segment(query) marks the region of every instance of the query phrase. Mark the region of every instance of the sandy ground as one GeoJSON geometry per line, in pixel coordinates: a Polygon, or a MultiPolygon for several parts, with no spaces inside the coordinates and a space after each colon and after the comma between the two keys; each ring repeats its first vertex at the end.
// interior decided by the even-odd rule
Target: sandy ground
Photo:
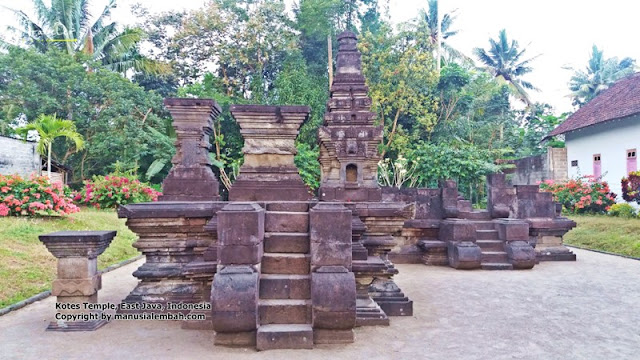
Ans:
{"type": "MultiPolygon", "coordinates": [[[[0,317],[0,359],[278,359],[523,359],[640,359],[640,261],[585,251],[577,250],[578,262],[542,263],[530,271],[460,271],[448,268],[417,265],[399,265],[400,273],[396,281],[414,302],[414,317],[393,318],[389,327],[356,328],[356,343],[348,345],[321,345],[312,350],[279,350],[258,353],[254,350],[217,347],[213,346],[213,333],[209,331],[182,330],[177,323],[158,321],[115,321],[95,332],[77,333],[45,332],[46,325],[53,315],[55,298],[51,297],[4,316],[0,317]]],[[[104,275],[100,301],[119,302],[134,287],[136,280],[130,274],[143,262],[139,261],[104,275]]]]}

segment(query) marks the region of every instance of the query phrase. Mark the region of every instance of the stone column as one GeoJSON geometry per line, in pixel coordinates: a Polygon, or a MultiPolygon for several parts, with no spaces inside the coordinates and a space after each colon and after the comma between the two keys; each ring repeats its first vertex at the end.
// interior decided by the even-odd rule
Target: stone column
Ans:
{"type": "Polygon", "coordinates": [[[163,102],[173,117],[173,126],[176,132],[176,153],[172,160],[173,166],[163,184],[163,194],[159,200],[164,201],[214,201],[219,199],[219,183],[212,170],[209,156],[210,142],[209,138],[213,131],[213,120],[220,115],[221,109],[215,101],[208,99],[186,99],[168,98],[163,102]]]}
{"type": "Polygon", "coordinates": [[[310,193],[300,176],[294,162],[294,157],[296,153],[295,141],[299,128],[310,112],[310,108],[306,106],[284,106],[280,107],[256,105],[233,105],[230,111],[238,123],[245,141],[243,149],[244,155],[244,162],[240,169],[240,173],[230,190],[229,201],[305,201],[311,198],[310,193]]]}
{"type": "Polygon", "coordinates": [[[350,343],[354,341],[353,329],[356,324],[356,286],[354,273],[352,272],[351,211],[337,203],[319,203],[309,211],[311,256],[311,290],[314,338],[314,344],[339,343],[350,343]]]}
{"type": "Polygon", "coordinates": [[[258,325],[258,311],[260,264],[262,259],[265,224],[265,211],[255,203],[230,203],[218,213],[218,271],[214,277],[211,295],[213,327],[216,332],[215,345],[243,346],[256,345],[256,332],[258,325]]]}
{"type": "Polygon", "coordinates": [[[58,259],[57,272],[57,279],[53,281],[52,295],[57,296],[56,307],[61,315],[86,314],[88,321],[70,321],[59,319],[50,323],[46,330],[61,331],[92,331],[106,324],[106,320],[102,318],[102,313],[98,311],[91,311],[86,309],[84,304],[97,303],[97,293],[101,286],[101,274],[97,272],[97,256],[103,253],[116,235],[116,231],[62,231],[39,236],[40,241],[44,243],[48,250],[58,259]]]}

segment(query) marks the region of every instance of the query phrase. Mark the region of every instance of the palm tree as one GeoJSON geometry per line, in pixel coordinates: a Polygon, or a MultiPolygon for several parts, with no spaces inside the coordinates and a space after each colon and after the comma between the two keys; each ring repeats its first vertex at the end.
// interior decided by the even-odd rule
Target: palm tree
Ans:
{"type": "Polygon", "coordinates": [[[37,131],[39,138],[37,146],[37,151],[44,156],[47,156],[47,174],[49,179],[51,179],[51,171],[52,145],[56,138],[63,137],[75,143],[76,151],[83,149],[84,145],[83,136],[76,131],[75,124],[69,120],[58,119],[55,114],[53,116],[41,114],[33,123],[30,123],[23,127],[16,129],[17,133],[26,139],[29,131],[33,130],[37,131]]]}
{"type": "Polygon", "coordinates": [[[521,79],[520,77],[533,71],[529,64],[536,57],[522,61],[526,49],[520,50],[517,41],[513,40],[509,42],[506,34],[506,30],[502,29],[497,40],[489,39],[490,48],[487,52],[484,48],[475,48],[473,52],[495,77],[507,83],[511,89],[513,94],[529,106],[532,104],[528,94],[525,89],[537,90],[531,83],[521,79]]]}
{"type": "Polygon", "coordinates": [[[21,28],[9,27],[9,30],[16,32],[22,39],[40,52],[45,52],[52,48],[57,48],[70,54],[83,53],[100,62],[109,69],[123,73],[132,68],[138,71],[157,73],[167,70],[166,65],[147,59],[140,55],[137,45],[144,38],[144,32],[137,28],[129,28],[119,31],[115,22],[107,23],[112,9],[116,7],[116,0],[111,0],[94,22],[88,11],[90,0],[52,0],[50,8],[41,0],[32,0],[38,18],[38,22],[32,20],[22,11],[4,7],[16,15],[21,28]]]}
{"type": "Polygon", "coordinates": [[[440,29],[438,29],[438,0],[428,0],[428,11],[421,9],[419,13],[418,20],[419,31],[423,32],[427,34],[430,48],[437,49],[439,30],[441,34],[440,44],[442,52],[446,55],[446,60],[451,61],[454,59],[459,59],[467,63],[472,63],[471,59],[462,53],[448,45],[445,40],[457,34],[459,30],[452,30],[453,23],[457,16],[455,13],[457,9],[443,15],[440,24],[440,29]]]}
{"type": "Polygon", "coordinates": [[[605,59],[603,55],[603,51],[598,49],[596,45],[593,45],[592,52],[586,71],[578,70],[570,67],[564,68],[575,71],[570,80],[569,86],[572,93],[570,95],[573,99],[573,105],[582,106],[594,98],[603,91],[609,88],[610,85],[622,78],[634,73],[635,69],[635,60],[628,57],[620,60],[616,57],[605,59]]]}

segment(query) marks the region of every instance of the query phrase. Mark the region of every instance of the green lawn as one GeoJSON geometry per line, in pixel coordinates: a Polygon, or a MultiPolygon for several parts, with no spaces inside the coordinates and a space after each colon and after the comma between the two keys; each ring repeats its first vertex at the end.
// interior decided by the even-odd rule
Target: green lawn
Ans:
{"type": "Polygon", "coordinates": [[[118,219],[114,210],[97,210],[83,207],[80,212],[64,217],[38,218],[27,218],[5,217],[0,218],[0,308],[7,306],[49,289],[56,272],[56,260],[38,239],[38,235],[55,231],[70,230],[118,230],[117,236],[106,251],[98,259],[100,269],[138,255],[138,251],[131,246],[136,238],[135,234],[126,228],[124,219],[118,219]]]}
{"type": "Polygon", "coordinates": [[[566,244],[579,246],[590,249],[598,250],[640,258],[640,219],[628,219],[605,216],[571,216],[570,218],[577,222],[578,226],[566,234],[564,240],[566,244]]]}

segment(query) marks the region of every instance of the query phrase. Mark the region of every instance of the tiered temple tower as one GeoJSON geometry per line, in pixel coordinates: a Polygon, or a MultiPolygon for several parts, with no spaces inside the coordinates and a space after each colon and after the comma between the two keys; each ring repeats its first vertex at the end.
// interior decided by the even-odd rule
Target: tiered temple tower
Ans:
{"type": "Polygon", "coordinates": [[[330,98],[324,120],[324,126],[319,129],[320,157],[322,176],[318,198],[323,201],[381,201],[381,190],[377,183],[377,166],[380,159],[378,147],[383,138],[383,127],[374,125],[376,114],[370,111],[371,101],[361,68],[361,55],[357,48],[356,35],[348,30],[338,35],[339,49],[337,57],[336,75],[330,90],[330,98]]]}

